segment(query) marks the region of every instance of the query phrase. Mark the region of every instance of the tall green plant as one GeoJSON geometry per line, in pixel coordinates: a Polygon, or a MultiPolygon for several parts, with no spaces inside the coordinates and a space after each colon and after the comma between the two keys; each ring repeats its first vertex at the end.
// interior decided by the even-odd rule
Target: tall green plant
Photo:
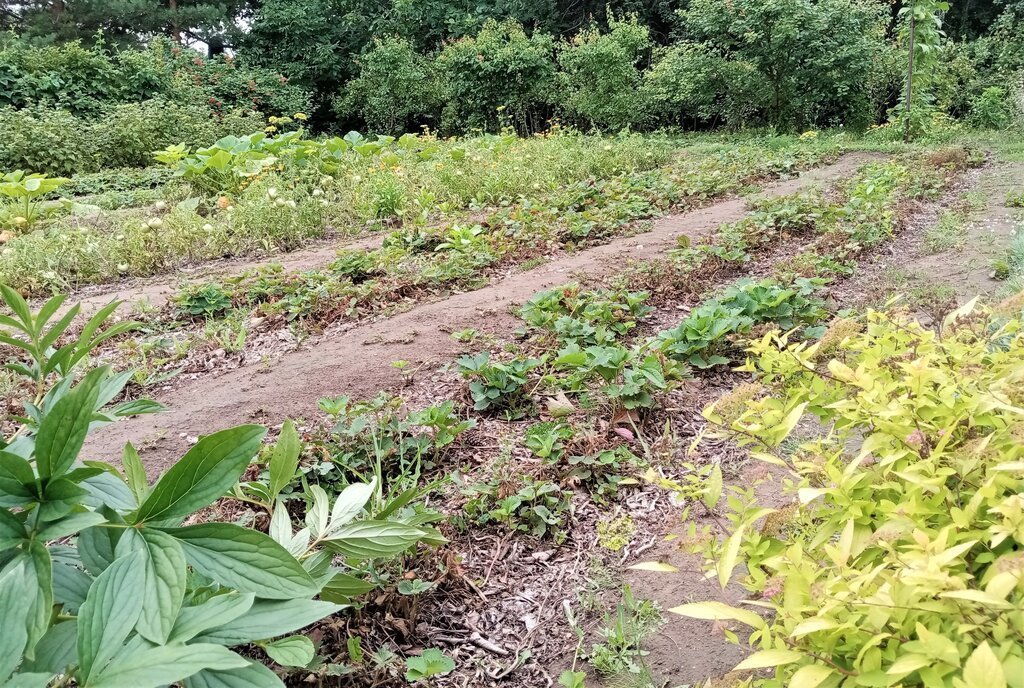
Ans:
{"type": "Polygon", "coordinates": [[[43,199],[69,180],[64,178],[50,177],[44,174],[30,174],[18,169],[0,177],[0,195],[9,199],[0,210],[0,221],[11,226],[18,231],[28,231],[32,225],[47,214],[47,207],[43,199]]]}
{"type": "MultiPolygon", "coordinates": [[[[181,682],[188,688],[234,685],[277,687],[284,684],[271,670],[229,649],[255,643],[280,665],[305,666],[314,659],[314,646],[307,637],[287,635],[343,608],[349,598],[366,590],[366,584],[331,564],[334,552],[357,561],[401,552],[434,532],[381,515],[376,521],[359,518],[374,491],[373,485],[351,485],[332,505],[315,489],[305,527],[293,535],[286,508],[275,509],[270,535],[230,523],[194,522],[194,514],[230,492],[257,453],[267,430],[250,424],[206,435],[152,486],[135,448],[126,445],[121,468],[79,457],[90,429],[110,418],[99,411],[123,388],[126,378],[100,366],[73,384],[71,375],[94,339],[86,336],[52,371],[63,374],[24,423],[0,444],[0,613],[5,623],[0,639],[0,683],[17,686],[78,685],[84,688],[161,686],[181,682]]],[[[22,334],[7,332],[4,342],[24,350],[34,363],[12,368],[36,380],[35,370],[54,358],[49,333],[64,331],[77,309],[48,331],[45,326],[62,302],[55,298],[35,314],[7,287],[2,294],[16,316],[0,323],[22,334]]],[[[286,432],[277,450],[292,473],[298,449],[295,434],[286,432]]],[[[290,476],[286,470],[273,476],[275,487],[290,476]]]]}
{"type": "Polygon", "coordinates": [[[949,8],[949,3],[938,0],[912,0],[898,11],[903,23],[900,32],[900,40],[907,48],[907,71],[900,102],[895,111],[895,122],[902,127],[906,140],[923,133],[927,128],[933,114],[934,95],[932,88],[935,82],[941,47],[945,34],[942,30],[942,16],[949,8]]]}

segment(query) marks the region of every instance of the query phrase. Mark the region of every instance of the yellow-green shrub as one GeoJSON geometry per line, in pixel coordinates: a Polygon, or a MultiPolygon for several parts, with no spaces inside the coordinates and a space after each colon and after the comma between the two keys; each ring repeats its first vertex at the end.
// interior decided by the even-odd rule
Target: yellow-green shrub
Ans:
{"type": "Polygon", "coordinates": [[[839,321],[818,344],[788,344],[785,334],[773,333],[752,344],[747,369],[759,377],[764,393],[744,403],[705,411],[716,435],[728,435],[749,448],[751,455],[788,473],[784,488],[796,501],[777,510],[759,505],[751,489],[736,489],[730,499],[733,534],[713,549],[718,576],[724,586],[738,563],[746,566],[745,586],[756,596],[751,605],[772,611],[767,620],[751,611],[711,602],[684,605],[674,611],[699,618],[736,620],[753,627],[749,642],[758,649],[738,669],[775,668],[773,677],[754,680],[755,685],[775,687],[896,686],[1021,688],[1024,684],[1024,335],[1019,319],[1003,320],[971,303],[948,317],[939,332],[923,327],[905,313],[868,312],[864,322],[839,321]],[[818,423],[799,422],[806,416],[817,416],[818,423]]]}

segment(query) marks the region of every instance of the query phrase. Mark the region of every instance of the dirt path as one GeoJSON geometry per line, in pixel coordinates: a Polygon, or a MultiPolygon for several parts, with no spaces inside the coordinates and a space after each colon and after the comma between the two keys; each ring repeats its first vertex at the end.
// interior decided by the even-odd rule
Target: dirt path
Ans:
{"type": "MultiPolygon", "coordinates": [[[[577,273],[593,279],[619,272],[630,259],[650,259],[677,245],[677,238],[682,235],[696,239],[746,215],[746,201],[737,197],[683,214],[663,217],[646,233],[617,240],[514,275],[484,288],[420,306],[383,321],[365,324],[320,340],[316,346],[287,353],[270,368],[254,365],[231,370],[218,377],[206,377],[186,383],[155,398],[169,407],[162,415],[137,417],[92,434],[85,451],[92,458],[118,462],[124,443],[130,441],[140,449],[150,474],[158,474],[184,453],[191,437],[238,424],[254,421],[271,424],[316,413],[317,398],[343,394],[359,398],[402,385],[402,375],[389,364],[400,359],[428,366],[450,361],[461,349],[449,333],[472,327],[481,333],[507,337],[521,323],[508,311],[538,291],[571,281],[577,273]]],[[[877,156],[859,153],[846,155],[835,163],[765,187],[764,194],[781,195],[796,192],[813,184],[841,179],[877,156]]]]}
{"type": "Polygon", "coordinates": [[[926,311],[943,301],[962,302],[979,295],[985,296],[1001,290],[1004,283],[994,278],[994,261],[1005,258],[1010,245],[1022,227],[1024,211],[1006,206],[1007,192],[1024,189],[1024,162],[1001,162],[997,161],[971,172],[944,200],[944,206],[953,206],[968,194],[974,195],[979,202],[966,214],[960,246],[939,252],[928,251],[926,240],[926,230],[937,221],[943,209],[942,203],[934,211],[919,218],[853,279],[850,287],[863,293],[862,301],[874,305],[884,301],[893,293],[902,293],[910,304],[926,311]]]}
{"type": "Polygon", "coordinates": [[[319,240],[293,252],[254,258],[233,258],[204,262],[195,266],[177,270],[174,274],[135,279],[124,282],[87,287],[72,294],[68,300],[69,304],[80,303],[85,314],[94,312],[114,300],[124,301],[119,311],[127,312],[138,302],[143,302],[154,308],[161,308],[175,291],[188,282],[196,282],[276,264],[291,272],[310,270],[324,266],[334,260],[337,252],[344,249],[369,250],[379,248],[386,233],[376,232],[369,236],[357,239],[347,236],[341,236],[319,240]]]}

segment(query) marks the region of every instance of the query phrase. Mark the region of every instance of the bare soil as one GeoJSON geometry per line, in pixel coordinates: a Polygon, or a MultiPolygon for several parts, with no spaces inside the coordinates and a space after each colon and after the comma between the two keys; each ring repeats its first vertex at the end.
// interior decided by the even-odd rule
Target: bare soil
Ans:
{"type": "MultiPolygon", "coordinates": [[[[382,390],[398,390],[404,383],[401,373],[390,366],[393,361],[403,359],[428,368],[451,360],[463,347],[452,339],[449,333],[471,327],[484,334],[505,338],[519,325],[509,310],[537,291],[570,281],[578,275],[591,280],[620,271],[631,260],[652,258],[677,245],[680,235],[696,240],[726,223],[741,219],[746,211],[745,200],[734,197],[694,211],[655,220],[652,230],[561,258],[475,291],[453,295],[445,300],[421,305],[383,321],[364,324],[325,337],[312,346],[285,353],[271,366],[252,364],[219,375],[187,381],[153,396],[169,408],[161,415],[136,417],[92,434],[84,451],[92,458],[117,462],[126,441],[139,448],[148,471],[156,476],[182,455],[196,436],[241,423],[258,422],[271,425],[315,413],[317,398],[342,394],[358,398],[371,396],[382,390]]],[[[765,187],[765,195],[787,195],[813,184],[841,179],[877,155],[857,153],[845,155],[835,163],[765,187]]],[[[298,260],[322,260],[325,246],[303,254],[298,260]]]]}
{"type": "Polygon", "coordinates": [[[1024,163],[995,161],[967,173],[945,195],[939,203],[923,206],[914,216],[905,231],[864,263],[844,288],[852,294],[854,303],[879,306],[894,294],[902,295],[924,320],[933,318],[957,303],[962,303],[976,296],[988,296],[1000,290],[1004,284],[994,277],[993,261],[1005,258],[1009,246],[1024,226],[1024,211],[1005,206],[1008,192],[1024,188],[1024,163]],[[938,220],[940,212],[961,203],[967,193],[979,195],[983,202],[968,212],[965,221],[965,234],[959,247],[936,253],[930,252],[925,241],[925,231],[938,220]]]}

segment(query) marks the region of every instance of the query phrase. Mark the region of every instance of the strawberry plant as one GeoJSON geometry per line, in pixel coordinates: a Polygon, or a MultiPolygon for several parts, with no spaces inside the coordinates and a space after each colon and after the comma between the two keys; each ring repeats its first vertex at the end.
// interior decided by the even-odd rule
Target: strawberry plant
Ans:
{"type": "Polygon", "coordinates": [[[563,423],[547,422],[532,424],[525,434],[524,446],[537,456],[551,462],[555,462],[563,455],[565,448],[565,441],[571,438],[573,434],[572,427],[563,423]]]}
{"type": "Polygon", "coordinates": [[[464,356],[457,360],[458,371],[466,378],[470,379],[469,390],[474,403],[474,409],[480,411],[495,409],[504,410],[506,414],[516,415],[528,373],[543,362],[538,359],[516,359],[506,362],[490,362],[490,353],[485,351],[473,356],[464,356]]]}
{"type": "Polygon", "coordinates": [[[182,289],[173,299],[179,310],[189,316],[209,318],[222,314],[232,306],[231,297],[218,285],[210,283],[182,289]]]}
{"type": "Polygon", "coordinates": [[[726,356],[729,339],[733,335],[747,333],[756,323],[775,322],[788,329],[798,325],[816,322],[826,315],[823,302],[813,295],[821,285],[819,281],[801,278],[796,280],[793,287],[785,287],[771,280],[758,282],[740,281],[724,291],[720,296],[702,304],[677,326],[659,334],[660,350],[665,354],[699,368],[705,368],[728,363],[730,359],[726,356]]]}
{"type": "Polygon", "coordinates": [[[528,533],[537,537],[552,536],[557,544],[563,542],[566,536],[565,529],[573,513],[571,498],[573,494],[564,490],[557,484],[549,481],[526,477],[517,491],[507,495],[505,486],[496,481],[469,486],[462,491],[469,499],[463,508],[466,515],[477,523],[484,524],[495,522],[503,524],[512,530],[528,533]]]}
{"type": "Polygon", "coordinates": [[[582,290],[576,285],[571,284],[557,289],[540,292],[527,301],[520,310],[520,316],[532,327],[553,331],[561,341],[582,344],[607,344],[636,326],[636,321],[653,311],[645,302],[651,294],[645,292],[633,292],[622,290],[582,290]]]}

